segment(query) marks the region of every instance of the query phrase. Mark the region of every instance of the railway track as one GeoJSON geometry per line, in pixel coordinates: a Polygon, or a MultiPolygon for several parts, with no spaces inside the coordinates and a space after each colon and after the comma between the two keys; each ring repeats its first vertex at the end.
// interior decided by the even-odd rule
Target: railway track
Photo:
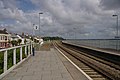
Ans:
{"type": "Polygon", "coordinates": [[[73,48],[69,46],[62,45],[62,44],[55,43],[53,44],[57,47],[68,57],[81,69],[94,80],[120,80],[120,66],[115,64],[111,62],[105,61],[101,59],[91,55],[89,55],[85,53],[73,48]]]}
{"type": "Polygon", "coordinates": [[[78,50],[75,48],[69,46],[63,45],[66,47],[78,53],[82,54],[91,58],[97,61],[105,64],[111,66],[109,67],[114,67],[115,69],[120,70],[120,65],[118,64],[113,63],[109,61],[102,59],[99,58],[91,55],[89,53],[88,55],[89,51],[87,54],[85,53],[86,51],[85,52],[80,50],[78,50]]]}

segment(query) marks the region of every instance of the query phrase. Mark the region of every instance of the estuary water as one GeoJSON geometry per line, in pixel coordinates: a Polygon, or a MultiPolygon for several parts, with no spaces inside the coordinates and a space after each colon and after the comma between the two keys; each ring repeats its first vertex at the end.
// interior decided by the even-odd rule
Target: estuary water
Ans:
{"type": "Polygon", "coordinates": [[[67,40],[65,41],[69,42],[80,45],[89,46],[98,48],[111,49],[116,50],[120,50],[120,39],[77,39],[75,40],[67,40]]]}

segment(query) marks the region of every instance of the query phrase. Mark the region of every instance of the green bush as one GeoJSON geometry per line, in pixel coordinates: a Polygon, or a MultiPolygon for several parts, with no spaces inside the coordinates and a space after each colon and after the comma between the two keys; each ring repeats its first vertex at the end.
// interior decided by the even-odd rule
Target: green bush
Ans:
{"type": "Polygon", "coordinates": [[[8,69],[13,66],[13,49],[9,50],[8,49],[7,58],[8,56],[7,61],[7,67],[8,69]]]}
{"type": "Polygon", "coordinates": [[[4,52],[0,52],[0,74],[3,73],[4,60],[4,52]]]}
{"type": "Polygon", "coordinates": [[[26,46],[22,47],[22,51],[23,55],[22,53],[22,59],[26,58],[28,56],[26,55],[25,54],[25,47],[26,46]]]}
{"type": "Polygon", "coordinates": [[[16,63],[20,62],[20,48],[17,48],[16,51],[16,63]]]}

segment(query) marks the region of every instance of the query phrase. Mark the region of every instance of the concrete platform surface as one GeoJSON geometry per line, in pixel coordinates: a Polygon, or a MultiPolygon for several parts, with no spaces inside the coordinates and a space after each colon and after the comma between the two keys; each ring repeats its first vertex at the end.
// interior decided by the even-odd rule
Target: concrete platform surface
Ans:
{"type": "Polygon", "coordinates": [[[54,49],[55,48],[52,48],[48,51],[37,51],[35,52],[35,56],[31,56],[29,59],[24,62],[18,67],[12,71],[1,80],[73,80],[73,79],[68,71],[62,62],[54,49]]]}

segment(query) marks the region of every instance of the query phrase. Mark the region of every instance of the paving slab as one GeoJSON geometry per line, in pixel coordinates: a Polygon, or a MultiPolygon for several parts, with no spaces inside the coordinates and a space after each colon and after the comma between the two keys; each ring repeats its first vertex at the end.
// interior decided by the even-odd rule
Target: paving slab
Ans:
{"type": "Polygon", "coordinates": [[[27,60],[19,66],[12,71],[1,80],[73,80],[73,77],[72,79],[71,75],[66,68],[59,57],[56,53],[56,50],[53,48],[52,47],[49,51],[47,48],[47,51],[41,50],[43,51],[37,51],[35,52],[35,56],[32,56],[27,60]]]}

